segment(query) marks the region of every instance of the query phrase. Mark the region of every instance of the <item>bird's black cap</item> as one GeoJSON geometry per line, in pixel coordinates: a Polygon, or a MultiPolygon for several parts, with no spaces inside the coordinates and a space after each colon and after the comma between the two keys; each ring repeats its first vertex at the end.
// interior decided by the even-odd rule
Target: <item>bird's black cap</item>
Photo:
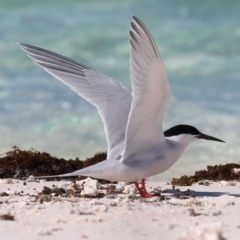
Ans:
{"type": "Polygon", "coordinates": [[[177,125],[169,129],[164,132],[165,137],[178,136],[176,135],[186,134],[195,135],[199,135],[202,133],[194,127],[189,125],[185,125],[183,124],[181,125],[177,125]]]}

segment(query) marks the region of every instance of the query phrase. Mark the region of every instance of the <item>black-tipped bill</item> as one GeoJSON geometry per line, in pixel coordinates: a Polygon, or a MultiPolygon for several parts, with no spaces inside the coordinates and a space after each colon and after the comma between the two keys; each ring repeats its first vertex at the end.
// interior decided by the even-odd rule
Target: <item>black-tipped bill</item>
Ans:
{"type": "Polygon", "coordinates": [[[221,140],[211,136],[203,134],[196,136],[196,138],[201,139],[209,140],[221,142],[225,143],[225,142],[221,140]]]}

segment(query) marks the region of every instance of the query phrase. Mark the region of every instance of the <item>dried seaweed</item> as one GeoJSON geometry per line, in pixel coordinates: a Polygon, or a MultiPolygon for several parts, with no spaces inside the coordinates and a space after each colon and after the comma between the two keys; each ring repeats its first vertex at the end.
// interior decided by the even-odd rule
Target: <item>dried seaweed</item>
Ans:
{"type": "Polygon", "coordinates": [[[17,178],[19,179],[29,177],[30,175],[39,176],[55,175],[62,174],[75,171],[102,161],[107,158],[106,152],[100,152],[95,154],[92,158],[88,158],[84,161],[82,161],[77,158],[75,160],[71,159],[67,160],[63,158],[58,158],[53,156],[48,153],[44,152],[40,152],[32,148],[31,150],[22,150],[15,146],[14,146],[11,151],[6,152],[0,159],[0,178],[17,178]]]}
{"type": "Polygon", "coordinates": [[[182,186],[190,186],[194,183],[205,180],[211,180],[216,181],[227,180],[225,181],[234,180],[240,180],[240,176],[233,171],[234,168],[240,168],[240,164],[233,163],[230,163],[223,165],[207,166],[207,170],[204,170],[196,171],[194,175],[192,176],[187,176],[185,175],[179,178],[173,178],[171,183],[173,184],[171,185],[182,186]]]}
{"type": "Polygon", "coordinates": [[[14,216],[9,213],[5,214],[0,215],[0,219],[3,220],[8,220],[12,221],[15,220],[14,216]]]}

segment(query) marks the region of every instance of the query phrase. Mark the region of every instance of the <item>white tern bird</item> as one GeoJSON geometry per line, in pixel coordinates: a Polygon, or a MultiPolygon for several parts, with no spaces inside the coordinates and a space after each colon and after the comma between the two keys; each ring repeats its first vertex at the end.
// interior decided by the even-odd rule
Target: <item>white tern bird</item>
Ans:
{"type": "Polygon", "coordinates": [[[147,192],[145,185],[145,178],[164,172],[174,164],[180,157],[189,144],[198,139],[203,139],[223,142],[222,140],[203,134],[194,127],[187,125],[177,125],[163,132],[162,125],[165,110],[169,97],[169,86],[166,69],[161,59],[156,45],[150,33],[144,24],[136,17],[132,15],[131,28],[129,32],[130,44],[130,74],[132,91],[119,82],[82,64],[52,52],[30,45],[20,43],[21,48],[29,54],[27,55],[46,71],[70,87],[70,88],[92,104],[96,106],[103,121],[108,144],[107,159],[99,163],[71,173],[53,176],[56,177],[87,176],[114,181],[134,182],[141,196],[148,198],[153,196],[147,192]]]}

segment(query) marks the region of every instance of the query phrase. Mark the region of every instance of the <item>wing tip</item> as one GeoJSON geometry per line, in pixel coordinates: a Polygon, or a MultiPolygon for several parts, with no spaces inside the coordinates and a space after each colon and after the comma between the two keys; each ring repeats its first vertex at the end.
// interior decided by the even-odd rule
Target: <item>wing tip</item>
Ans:
{"type": "Polygon", "coordinates": [[[141,20],[137,17],[134,15],[132,15],[132,19],[133,21],[132,22],[138,25],[139,25],[143,24],[144,25],[141,20]]]}
{"type": "Polygon", "coordinates": [[[27,48],[32,46],[30,45],[25,43],[17,42],[18,45],[22,48],[27,48]]]}
{"type": "Polygon", "coordinates": [[[136,17],[137,18],[133,13],[131,16],[134,21],[135,21],[136,17]]]}

